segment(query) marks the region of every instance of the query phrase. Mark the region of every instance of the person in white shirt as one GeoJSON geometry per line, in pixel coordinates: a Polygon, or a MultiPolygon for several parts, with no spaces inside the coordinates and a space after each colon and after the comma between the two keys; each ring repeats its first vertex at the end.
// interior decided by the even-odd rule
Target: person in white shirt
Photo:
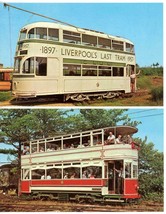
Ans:
{"type": "Polygon", "coordinates": [[[107,144],[114,144],[115,142],[115,137],[112,132],[109,132],[109,135],[107,139],[107,144]]]}
{"type": "Polygon", "coordinates": [[[119,134],[117,139],[116,137],[115,144],[122,144],[121,138],[123,137],[120,135],[119,134]]]}
{"type": "Polygon", "coordinates": [[[140,71],[136,74],[137,73],[134,73],[133,69],[131,72],[130,79],[131,92],[134,93],[135,91],[135,86],[136,78],[140,73],[142,71],[138,70],[140,71]]]}

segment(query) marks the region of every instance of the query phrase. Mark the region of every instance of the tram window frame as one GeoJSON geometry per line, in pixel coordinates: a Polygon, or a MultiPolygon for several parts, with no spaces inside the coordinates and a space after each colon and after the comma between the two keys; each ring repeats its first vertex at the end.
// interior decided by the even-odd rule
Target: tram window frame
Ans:
{"type": "Polygon", "coordinates": [[[28,39],[34,39],[35,37],[35,33],[36,29],[35,28],[31,28],[27,33],[28,39]],[[31,32],[32,30],[32,34],[31,32]]]}
{"type": "Polygon", "coordinates": [[[45,57],[36,57],[35,60],[35,70],[36,76],[47,76],[47,58],[45,57]],[[40,62],[38,61],[41,60],[40,62]]]}
{"type": "Polygon", "coordinates": [[[98,47],[100,48],[111,49],[111,40],[106,38],[98,37],[98,47]]]}
{"type": "Polygon", "coordinates": [[[59,29],[48,28],[48,40],[59,41],[59,29]]]}
{"type": "Polygon", "coordinates": [[[123,41],[113,40],[112,41],[112,48],[113,50],[124,51],[124,42],[123,41]]]}
{"type": "Polygon", "coordinates": [[[0,72],[0,81],[4,81],[4,72],[0,72]]]}
{"type": "Polygon", "coordinates": [[[134,45],[130,44],[131,43],[126,43],[126,52],[134,53],[134,45]]]}
{"type": "Polygon", "coordinates": [[[94,176],[93,180],[94,179],[102,178],[102,166],[96,166],[88,165],[90,166],[82,167],[82,176],[84,171],[85,173],[86,171],[87,179],[91,179],[93,178],[89,176],[93,175],[94,176]]]}
{"type": "Polygon", "coordinates": [[[20,41],[26,39],[27,31],[27,29],[24,29],[20,31],[19,41],[20,39],[20,41]]]}
{"type": "Polygon", "coordinates": [[[22,61],[18,58],[15,58],[14,69],[14,73],[20,73],[20,61],[22,61]]]}
{"type": "Polygon", "coordinates": [[[98,71],[97,66],[93,65],[82,65],[82,76],[97,76],[97,69],[98,71]]]}
{"type": "Polygon", "coordinates": [[[132,167],[132,163],[130,162],[125,162],[125,178],[132,178],[132,169],[131,171],[132,167]]]}
{"type": "Polygon", "coordinates": [[[71,31],[63,30],[63,42],[77,44],[81,44],[81,34],[76,32],[71,31]]]}
{"type": "Polygon", "coordinates": [[[34,74],[34,57],[29,57],[31,58],[27,58],[24,62],[22,68],[22,73],[25,74],[34,74]]]}
{"type": "Polygon", "coordinates": [[[97,45],[97,37],[95,36],[90,35],[86,34],[82,34],[82,43],[83,45],[92,46],[96,47],[97,45]]]}
{"type": "Polygon", "coordinates": [[[114,67],[112,68],[113,74],[113,76],[123,77],[124,75],[124,67],[114,67]]]}
{"type": "Polygon", "coordinates": [[[36,39],[42,39],[46,40],[47,38],[47,28],[36,27],[36,31],[35,36],[36,39]]]}
{"type": "Polygon", "coordinates": [[[134,164],[133,165],[133,178],[138,178],[138,165],[134,164]]]}
{"type": "Polygon", "coordinates": [[[108,66],[98,66],[99,74],[99,76],[112,76],[112,67],[108,66]]]}
{"type": "Polygon", "coordinates": [[[81,65],[73,64],[65,64],[67,63],[63,64],[63,75],[66,76],[81,76],[81,65]]]}

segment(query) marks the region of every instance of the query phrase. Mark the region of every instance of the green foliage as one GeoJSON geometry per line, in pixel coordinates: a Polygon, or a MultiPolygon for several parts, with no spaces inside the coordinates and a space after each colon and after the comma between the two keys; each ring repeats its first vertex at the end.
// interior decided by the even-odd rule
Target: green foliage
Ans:
{"type": "Polygon", "coordinates": [[[154,199],[152,200],[156,200],[156,195],[157,197],[158,195],[158,200],[162,200],[164,198],[162,198],[164,190],[164,182],[163,157],[163,153],[159,152],[158,151],[154,149],[154,145],[152,142],[148,143],[147,142],[146,143],[147,139],[146,137],[142,142],[142,140],[138,138],[136,141],[141,145],[141,148],[139,152],[139,178],[140,188],[139,190],[142,197],[150,199],[155,195],[154,199]],[[160,195],[161,197],[160,199],[159,197],[160,195]]]}
{"type": "Polygon", "coordinates": [[[150,78],[146,76],[140,76],[142,77],[138,77],[137,80],[137,87],[143,89],[148,89],[152,87],[152,84],[150,78]]]}
{"type": "Polygon", "coordinates": [[[163,76],[163,67],[142,67],[141,70],[141,74],[147,76],[152,76],[150,75],[157,76],[155,75],[159,76],[163,76]]]}
{"type": "Polygon", "coordinates": [[[10,100],[12,98],[11,93],[12,92],[0,92],[0,102],[10,100]]]}
{"type": "Polygon", "coordinates": [[[163,87],[161,86],[156,88],[153,88],[151,91],[152,100],[157,102],[161,100],[163,100],[163,87]]]}

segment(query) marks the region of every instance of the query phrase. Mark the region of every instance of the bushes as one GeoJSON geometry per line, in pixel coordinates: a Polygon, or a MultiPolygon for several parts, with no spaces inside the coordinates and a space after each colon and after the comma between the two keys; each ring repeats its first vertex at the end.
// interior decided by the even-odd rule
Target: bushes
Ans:
{"type": "Polygon", "coordinates": [[[157,102],[158,101],[162,100],[163,98],[163,88],[161,85],[160,87],[154,88],[151,90],[152,100],[157,102]]]}

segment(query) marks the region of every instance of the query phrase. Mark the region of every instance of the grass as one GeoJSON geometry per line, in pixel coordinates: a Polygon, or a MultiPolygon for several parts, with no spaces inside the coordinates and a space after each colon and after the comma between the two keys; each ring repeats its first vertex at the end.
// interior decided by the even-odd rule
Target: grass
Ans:
{"type": "Polygon", "coordinates": [[[5,101],[7,101],[11,99],[12,97],[10,90],[9,92],[0,92],[0,102],[5,101]]]}

